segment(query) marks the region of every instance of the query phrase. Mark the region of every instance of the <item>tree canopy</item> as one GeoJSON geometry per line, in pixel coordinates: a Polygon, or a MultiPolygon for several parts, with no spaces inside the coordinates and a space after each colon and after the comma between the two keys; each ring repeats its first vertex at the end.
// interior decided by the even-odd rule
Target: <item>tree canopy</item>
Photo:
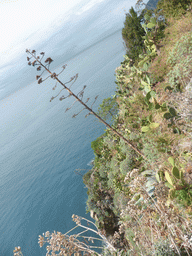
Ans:
{"type": "Polygon", "coordinates": [[[138,16],[133,7],[132,6],[128,13],[126,14],[126,18],[124,23],[124,27],[122,30],[122,36],[125,43],[126,48],[128,57],[132,59],[132,60],[134,64],[137,60],[140,53],[141,54],[143,52],[144,44],[143,36],[145,35],[145,32],[141,24],[141,22],[143,18],[142,16],[138,16]]]}

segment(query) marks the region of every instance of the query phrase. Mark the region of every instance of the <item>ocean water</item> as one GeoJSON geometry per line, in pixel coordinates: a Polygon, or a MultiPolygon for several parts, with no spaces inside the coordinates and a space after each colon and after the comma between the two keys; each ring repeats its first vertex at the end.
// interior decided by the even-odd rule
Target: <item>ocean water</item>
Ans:
{"type": "MultiPolygon", "coordinates": [[[[15,247],[20,246],[24,256],[45,256],[47,243],[41,249],[38,243],[38,236],[47,231],[59,231],[63,234],[75,226],[71,217],[73,213],[91,220],[90,215],[86,213],[87,190],[82,180],[82,175],[92,167],[88,164],[95,157],[91,148],[91,142],[103,133],[106,127],[97,120],[94,116],[90,115],[86,118],[87,110],[82,111],[76,118],[72,118],[73,114],[78,113],[82,108],[80,104],[76,102],[70,110],[65,112],[66,108],[71,106],[75,101],[70,97],[60,102],[59,97],[63,95],[68,96],[64,89],[59,96],[50,103],[50,98],[57,95],[63,87],[58,83],[56,89],[52,90],[56,82],[50,78],[38,86],[35,77],[38,73],[34,67],[27,65],[25,48],[16,60],[4,65],[0,65],[0,176],[0,256],[12,256],[15,247]]],[[[50,57],[54,60],[50,67],[51,70],[57,73],[61,71],[61,66],[67,64],[66,70],[58,77],[64,83],[69,81],[71,77],[78,73],[78,78],[71,88],[76,95],[85,85],[84,101],[90,96],[89,107],[93,103],[95,96],[100,95],[92,109],[96,111],[103,99],[115,94],[115,68],[119,66],[125,53],[121,33],[125,16],[117,12],[128,3],[125,1],[107,0],[102,2],[91,12],[76,15],[75,19],[69,18],[69,22],[58,30],[49,38],[36,45],[37,52],[45,51],[46,57],[50,57]]]]}
{"type": "MultiPolygon", "coordinates": [[[[81,175],[77,175],[75,171],[79,168],[82,175],[91,167],[88,165],[94,156],[91,146],[91,142],[104,132],[105,126],[96,120],[93,116],[85,117],[88,112],[84,110],[76,118],[72,118],[73,114],[79,112],[82,108],[77,102],[69,111],[65,111],[74,101],[71,97],[61,101],[57,98],[50,102],[51,97],[56,95],[63,88],[58,84],[55,90],[51,90],[55,84],[54,80],[49,79],[39,85],[35,79],[36,72],[34,67],[28,66],[26,61],[26,67],[22,74],[15,73],[13,78],[5,77],[3,81],[8,90],[11,85],[17,87],[21,85],[19,89],[0,100],[1,115],[0,120],[0,195],[0,229],[1,237],[0,256],[11,256],[15,246],[20,246],[24,255],[30,256],[45,255],[45,245],[40,249],[38,242],[38,236],[47,231],[58,231],[65,233],[75,225],[71,218],[73,213],[90,219],[90,215],[86,213],[86,201],[87,197],[85,185],[83,183],[81,175]],[[30,73],[29,81],[33,77],[33,81],[29,83],[27,79],[30,73]]],[[[65,82],[78,72],[79,76],[71,88],[77,93],[86,85],[84,101],[87,97],[91,98],[89,105],[93,103],[95,95],[100,95],[93,108],[95,111],[104,98],[113,95],[116,87],[115,80],[115,69],[123,59],[125,52],[122,42],[121,29],[119,29],[99,41],[94,43],[62,64],[67,64],[67,68],[59,77],[61,81],[65,82]]],[[[55,60],[55,71],[59,73],[62,57],[60,63],[55,60]]]]}

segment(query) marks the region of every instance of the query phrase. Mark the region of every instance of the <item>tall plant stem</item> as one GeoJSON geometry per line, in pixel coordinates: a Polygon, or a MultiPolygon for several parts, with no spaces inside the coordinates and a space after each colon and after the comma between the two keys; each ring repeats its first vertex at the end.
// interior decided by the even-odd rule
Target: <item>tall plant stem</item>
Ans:
{"type": "Polygon", "coordinates": [[[92,114],[97,118],[104,124],[115,134],[119,137],[123,139],[131,148],[146,160],[147,160],[145,156],[141,153],[139,149],[138,149],[128,140],[120,133],[112,127],[106,122],[95,112],[88,106],[76,95],[63,83],[59,80],[57,76],[56,76],[44,65],[38,59],[35,55],[28,51],[35,59],[36,61],[40,63],[40,65],[58,81],[69,93],[72,96],[78,101],[92,114]]]}

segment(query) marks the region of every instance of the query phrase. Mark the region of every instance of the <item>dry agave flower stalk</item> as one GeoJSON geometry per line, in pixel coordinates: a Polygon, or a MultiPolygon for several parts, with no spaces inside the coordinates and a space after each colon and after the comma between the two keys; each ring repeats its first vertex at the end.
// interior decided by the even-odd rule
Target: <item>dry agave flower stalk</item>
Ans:
{"type": "MultiPolygon", "coordinates": [[[[45,53],[43,52],[40,53],[42,56],[41,60],[39,56],[36,57],[36,51],[34,50],[30,52],[29,50],[26,50],[26,52],[31,54],[33,56],[31,57],[32,58],[27,57],[28,64],[34,66],[38,65],[37,70],[38,71],[40,71],[42,66],[44,69],[44,70],[41,74],[36,76],[36,80],[38,80],[38,84],[40,84],[50,77],[56,80],[56,83],[52,90],[55,90],[57,86],[57,82],[58,82],[63,85],[64,88],[60,90],[58,94],[55,96],[51,97],[50,102],[54,99],[59,96],[59,95],[63,90],[67,90],[69,94],[66,96],[62,96],[58,99],[61,101],[67,98],[72,96],[76,99],[70,107],[66,108],[65,112],[66,112],[71,109],[71,108],[78,100],[81,104],[83,103],[82,99],[83,100],[84,91],[86,87],[86,85],[84,85],[83,89],[76,95],[72,93],[72,92],[70,89],[71,87],[77,79],[78,78],[78,74],[77,74],[70,79],[69,81],[64,84],[58,79],[58,76],[63,72],[67,65],[62,66],[62,69],[60,73],[56,74],[55,71],[53,74],[49,69],[50,65],[53,61],[49,56],[45,61],[46,64],[44,66],[41,61],[44,56],[45,53]],[[43,80],[42,77],[42,75],[46,69],[50,74],[48,77],[43,80]],[[72,84],[68,87],[67,88],[66,84],[70,83],[72,84]],[[32,62],[30,60],[31,58],[36,59],[32,62]]],[[[75,117],[85,109],[86,109],[89,107],[84,105],[85,108],[84,108],[78,113],[73,115],[73,117],[75,117]]],[[[98,97],[97,95],[90,109],[92,110],[92,107],[98,97]]],[[[89,98],[85,101],[88,102],[89,98]]]]}
{"type": "Polygon", "coordinates": [[[60,94],[62,90],[67,90],[69,94],[66,96],[62,95],[59,99],[60,101],[67,98],[72,96],[75,98],[75,102],[68,108],[65,110],[68,111],[77,101],[83,105],[85,107],[78,113],[73,115],[72,117],[75,117],[85,109],[89,111],[89,113],[84,117],[86,117],[91,114],[92,114],[97,118],[104,124],[114,133],[119,137],[123,139],[132,149],[140,155],[146,160],[147,160],[145,156],[141,153],[139,149],[138,149],[127,139],[120,133],[101,118],[97,113],[92,110],[92,107],[96,100],[97,100],[98,96],[95,97],[94,101],[90,107],[86,104],[89,100],[91,98],[87,98],[86,102],[83,102],[83,97],[86,86],[83,87],[83,88],[77,95],[72,92],[70,88],[71,88],[72,84],[77,80],[78,74],[74,76],[67,82],[65,84],[60,81],[58,77],[64,70],[66,66],[65,64],[62,68],[62,70],[59,74],[53,73],[49,70],[50,65],[53,61],[49,56],[45,61],[45,65],[41,62],[43,58],[45,53],[41,51],[40,55],[42,55],[41,59],[40,60],[40,56],[36,56],[36,52],[35,50],[29,51],[31,50],[26,49],[26,53],[31,54],[31,58],[27,57],[28,65],[36,66],[37,64],[37,71],[40,71],[43,66],[44,70],[41,74],[41,75],[37,75],[36,78],[38,80],[38,84],[40,84],[50,77],[56,80],[56,83],[52,90],[55,90],[58,81],[63,87],[58,94],[50,99],[50,102],[60,94]],[[43,81],[42,76],[42,75],[46,69],[46,71],[50,74],[47,78],[46,77],[43,81]],[[70,87],[67,87],[66,84],[72,82],[73,80],[73,82],[70,87]],[[32,62],[29,60],[33,59],[34,61],[32,62]]]}

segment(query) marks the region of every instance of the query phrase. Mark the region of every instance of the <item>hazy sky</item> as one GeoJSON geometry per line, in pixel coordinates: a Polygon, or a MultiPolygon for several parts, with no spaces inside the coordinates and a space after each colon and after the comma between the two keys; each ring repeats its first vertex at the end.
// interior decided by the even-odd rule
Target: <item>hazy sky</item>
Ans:
{"type": "Polygon", "coordinates": [[[73,14],[80,15],[87,11],[91,11],[91,8],[100,3],[107,0],[0,0],[0,66],[4,63],[11,61],[12,57],[17,56],[21,51],[22,48],[25,52],[25,44],[30,48],[32,44],[34,45],[43,39],[50,36],[60,26],[65,22],[69,16],[73,14]]]}
{"type": "MultiPolygon", "coordinates": [[[[1,53],[12,48],[16,44],[21,41],[27,38],[31,34],[35,32],[40,28],[44,27],[48,27],[55,19],[59,19],[60,16],[66,14],[76,5],[87,1],[79,0],[0,0],[0,36],[1,34],[0,49],[1,53]]],[[[97,2],[97,0],[92,0],[89,2],[97,2]]]]}
{"type": "MultiPolygon", "coordinates": [[[[48,37],[53,33],[66,22],[71,15],[77,15],[83,18],[87,13],[92,11],[94,7],[95,9],[102,2],[110,2],[110,0],[0,0],[0,66],[10,61],[14,55],[18,55],[21,51],[25,51],[25,46],[29,47],[29,48],[48,37]]],[[[125,7],[130,7],[135,5],[136,0],[129,0],[125,1],[121,0],[117,0],[117,3],[123,2],[127,3],[125,7]]]]}
{"type": "MultiPolygon", "coordinates": [[[[10,50],[15,45],[24,40],[29,36],[40,28],[45,27],[49,27],[54,21],[61,22],[65,18],[65,14],[68,15],[72,12],[73,8],[76,6],[75,10],[79,9],[76,14],[81,14],[86,11],[91,10],[92,7],[106,0],[0,0],[0,39],[0,53],[5,53],[5,51],[10,50]]],[[[127,0],[128,5],[132,4],[133,6],[136,2],[136,0],[127,0]]]]}

